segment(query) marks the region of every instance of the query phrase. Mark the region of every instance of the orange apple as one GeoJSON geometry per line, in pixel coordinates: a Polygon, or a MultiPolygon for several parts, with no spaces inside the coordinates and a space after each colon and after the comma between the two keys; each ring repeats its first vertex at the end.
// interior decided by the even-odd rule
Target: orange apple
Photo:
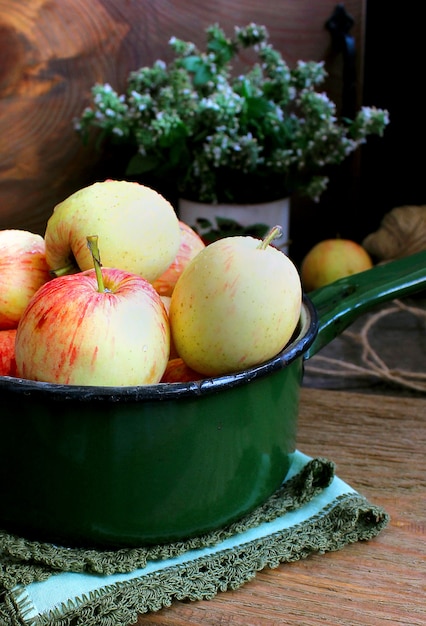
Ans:
{"type": "Polygon", "coordinates": [[[189,382],[202,379],[202,375],[189,367],[180,357],[176,357],[169,360],[162,378],[161,382],[165,383],[182,382],[189,382]]]}
{"type": "MultiPolygon", "coordinates": [[[[170,335],[170,350],[169,359],[172,359],[179,356],[176,349],[171,332],[170,335]]],[[[165,296],[161,295],[160,297],[165,307],[167,314],[169,320],[171,296],[165,296]]]]}
{"type": "Polygon", "coordinates": [[[0,376],[16,376],[15,346],[15,340],[17,329],[12,329],[0,330],[0,376]]]}
{"type": "Polygon", "coordinates": [[[181,242],[176,256],[174,260],[165,272],[157,279],[152,283],[154,287],[160,295],[171,296],[175,285],[184,268],[194,256],[205,247],[203,240],[190,226],[179,220],[181,235],[181,242]]]}
{"type": "Polygon", "coordinates": [[[16,229],[0,230],[0,329],[16,328],[22,314],[30,299],[39,287],[51,279],[45,256],[45,242],[42,236],[28,231],[16,229]]]}
{"type": "Polygon", "coordinates": [[[370,269],[373,265],[372,259],[366,250],[357,242],[347,239],[336,238],[323,240],[314,245],[306,255],[302,261],[300,271],[303,287],[306,292],[316,289],[344,277],[370,269]]]}

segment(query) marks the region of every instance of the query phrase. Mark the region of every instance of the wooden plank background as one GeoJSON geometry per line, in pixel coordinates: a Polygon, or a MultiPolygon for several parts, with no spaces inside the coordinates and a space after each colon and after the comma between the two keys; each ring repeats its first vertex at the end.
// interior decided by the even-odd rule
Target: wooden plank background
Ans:
{"type": "MultiPolygon", "coordinates": [[[[129,71],[168,55],[168,40],[173,35],[203,44],[205,27],[217,21],[230,35],[234,25],[244,25],[252,21],[268,26],[272,42],[279,48],[291,66],[299,59],[325,60],[330,74],[326,89],[338,103],[341,91],[341,57],[331,50],[331,38],[325,24],[336,6],[335,1],[314,2],[307,0],[277,2],[273,0],[223,0],[206,4],[188,0],[19,0],[0,0],[0,50],[2,61],[0,69],[0,228],[24,228],[43,234],[46,222],[55,204],[80,187],[103,175],[98,166],[99,156],[92,147],[84,148],[72,125],[73,119],[79,115],[87,104],[91,86],[96,82],[108,82],[122,92],[129,71]]],[[[351,34],[355,37],[360,53],[357,60],[358,74],[362,75],[362,45],[364,33],[364,3],[359,0],[348,0],[344,6],[355,22],[351,34]]]]}

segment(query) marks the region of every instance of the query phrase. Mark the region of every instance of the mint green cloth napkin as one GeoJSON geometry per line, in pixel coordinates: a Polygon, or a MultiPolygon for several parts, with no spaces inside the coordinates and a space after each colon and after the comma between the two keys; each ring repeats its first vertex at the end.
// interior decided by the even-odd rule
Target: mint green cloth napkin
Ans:
{"type": "Polygon", "coordinates": [[[177,600],[197,600],[213,598],[219,591],[238,588],[254,577],[261,569],[304,558],[312,554],[342,549],[346,544],[374,538],[390,520],[382,508],[371,504],[361,495],[334,474],[334,463],[320,458],[311,458],[296,450],[288,475],[281,488],[261,506],[239,521],[227,527],[187,541],[158,546],[114,550],[96,550],[76,549],[31,541],[4,532],[0,533],[0,626],[128,626],[137,620],[137,614],[159,610],[177,600]]]}

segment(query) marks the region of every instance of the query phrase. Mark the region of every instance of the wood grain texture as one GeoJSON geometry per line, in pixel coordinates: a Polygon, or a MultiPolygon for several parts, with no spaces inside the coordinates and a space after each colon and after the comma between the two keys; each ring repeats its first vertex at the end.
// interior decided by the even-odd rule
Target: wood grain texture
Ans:
{"type": "MultiPolygon", "coordinates": [[[[153,62],[156,58],[169,58],[168,39],[173,35],[203,44],[205,27],[217,21],[230,34],[235,26],[254,21],[266,25],[270,31],[272,42],[280,48],[291,66],[299,59],[325,60],[330,74],[327,89],[338,102],[341,89],[341,57],[331,52],[330,35],[324,26],[337,3],[329,0],[320,3],[265,0],[261,3],[253,0],[237,0],[201,3],[190,0],[90,0],[0,0],[0,51],[2,58],[0,73],[0,228],[25,228],[44,235],[45,224],[55,204],[77,189],[103,175],[98,166],[99,156],[92,147],[84,149],[71,124],[89,102],[90,87],[96,82],[108,82],[121,92],[129,71],[153,62]]],[[[362,50],[364,23],[364,1],[350,0],[344,5],[355,21],[352,33],[362,50]]],[[[360,76],[363,54],[357,56],[360,76]]]]}
{"type": "Polygon", "coordinates": [[[298,443],[299,449],[312,456],[324,456],[334,461],[338,475],[374,503],[384,507],[391,516],[390,525],[374,540],[351,545],[338,552],[312,556],[299,562],[280,565],[277,569],[260,571],[255,579],[238,590],[221,593],[212,600],[200,602],[177,602],[157,613],[141,615],[137,622],[139,626],[177,626],[200,625],[267,626],[285,624],[301,626],[423,626],[426,622],[425,590],[426,580],[426,507],[425,503],[426,471],[425,449],[426,445],[425,413],[426,403],[424,399],[318,390],[303,388],[301,398],[298,443]]]}

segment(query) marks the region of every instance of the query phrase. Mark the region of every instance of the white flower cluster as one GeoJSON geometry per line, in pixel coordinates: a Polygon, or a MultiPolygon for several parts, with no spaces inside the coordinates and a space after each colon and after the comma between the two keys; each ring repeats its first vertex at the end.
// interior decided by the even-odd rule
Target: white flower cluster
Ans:
{"type": "Polygon", "coordinates": [[[218,24],[207,28],[207,49],[201,52],[195,44],[172,37],[169,42],[176,56],[170,64],[160,61],[129,74],[126,94],[118,94],[109,84],[93,86],[91,104],[75,123],[75,128],[87,139],[92,128],[100,129],[103,140],[127,143],[134,152],[129,164],[131,171],[142,175],[147,172],[173,180],[180,195],[205,202],[218,201],[252,202],[279,198],[298,191],[318,199],[327,186],[327,167],[340,163],[372,134],[381,135],[389,122],[388,111],[363,106],[353,120],[339,120],[334,103],[319,88],[326,78],[324,63],[300,60],[292,70],[269,42],[266,27],[250,24],[244,28],[236,27],[234,38],[228,38],[218,24]],[[234,76],[232,62],[241,50],[252,47],[258,58],[246,71],[234,76]]]}

